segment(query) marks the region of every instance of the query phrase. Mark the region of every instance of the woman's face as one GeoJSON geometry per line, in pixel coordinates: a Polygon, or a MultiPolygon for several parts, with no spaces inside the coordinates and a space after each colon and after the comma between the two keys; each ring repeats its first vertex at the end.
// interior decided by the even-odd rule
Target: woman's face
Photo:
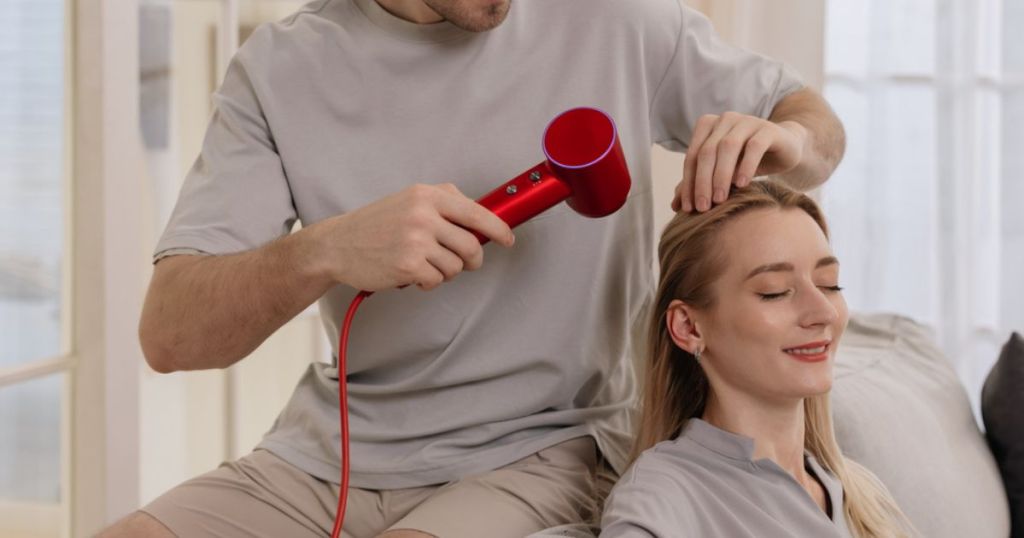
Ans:
{"type": "Polygon", "coordinates": [[[827,392],[831,388],[834,353],[848,320],[847,306],[839,288],[839,265],[822,230],[805,211],[794,209],[763,209],[747,212],[725,225],[720,232],[718,245],[726,260],[726,271],[712,284],[714,304],[706,311],[691,311],[704,344],[702,363],[715,392],[738,391],[763,400],[784,402],[827,392]]]}

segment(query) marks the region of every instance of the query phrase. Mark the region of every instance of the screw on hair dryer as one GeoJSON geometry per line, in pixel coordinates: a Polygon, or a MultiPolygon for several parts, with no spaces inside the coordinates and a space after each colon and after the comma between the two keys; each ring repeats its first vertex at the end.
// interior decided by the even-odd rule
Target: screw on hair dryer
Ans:
{"type": "MultiPolygon", "coordinates": [[[[617,210],[625,203],[631,184],[630,176],[614,122],[608,115],[598,109],[582,107],[563,112],[550,123],[544,133],[542,146],[546,159],[477,200],[513,228],[564,200],[578,213],[593,218],[609,215],[617,210]]],[[[338,346],[339,400],[342,462],[341,485],[332,538],[339,537],[343,523],[347,498],[349,466],[346,375],[346,350],[350,325],[359,304],[373,292],[362,291],[352,300],[343,322],[338,346]]],[[[471,230],[483,245],[489,240],[481,234],[471,230]]]]}

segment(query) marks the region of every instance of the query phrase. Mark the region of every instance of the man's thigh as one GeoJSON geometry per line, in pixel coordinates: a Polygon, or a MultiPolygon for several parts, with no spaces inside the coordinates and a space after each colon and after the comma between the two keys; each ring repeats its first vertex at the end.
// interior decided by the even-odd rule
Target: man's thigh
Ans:
{"type": "MultiPolygon", "coordinates": [[[[353,488],[349,492],[343,536],[347,538],[371,538],[387,530],[386,537],[405,535],[397,530],[420,531],[445,538],[478,537],[522,537],[540,529],[599,518],[600,490],[595,484],[596,446],[591,437],[582,437],[558,444],[500,469],[440,486],[378,491],[353,488]]],[[[338,496],[338,486],[312,477],[267,451],[260,450],[179,485],[141,509],[179,537],[320,537],[328,535],[333,525],[338,496]]]]}
{"type": "MultiPolygon", "coordinates": [[[[329,535],[333,525],[338,497],[338,486],[318,479],[290,465],[268,451],[258,450],[234,462],[226,463],[217,469],[187,481],[165,493],[141,510],[155,518],[177,536],[190,538],[221,537],[314,538],[329,535]]],[[[375,537],[403,514],[383,510],[382,494],[393,494],[413,506],[437,488],[414,488],[392,492],[379,492],[352,488],[349,493],[343,536],[347,538],[375,537]]]]}
{"type": "Polygon", "coordinates": [[[556,445],[502,468],[447,484],[436,491],[404,517],[390,526],[389,530],[407,529],[420,531],[442,538],[477,538],[483,536],[491,538],[519,538],[547,528],[565,524],[592,521],[599,517],[600,492],[595,478],[599,460],[596,445],[592,437],[580,437],[556,445]]]}

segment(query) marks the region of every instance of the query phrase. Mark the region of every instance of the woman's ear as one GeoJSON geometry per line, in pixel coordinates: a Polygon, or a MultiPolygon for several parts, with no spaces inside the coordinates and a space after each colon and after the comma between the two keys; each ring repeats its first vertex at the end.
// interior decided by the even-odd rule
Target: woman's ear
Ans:
{"type": "Polygon", "coordinates": [[[666,313],[666,324],[669,334],[676,346],[692,354],[705,349],[705,343],[693,317],[694,312],[693,308],[687,305],[680,300],[676,299],[671,302],[666,313]]]}

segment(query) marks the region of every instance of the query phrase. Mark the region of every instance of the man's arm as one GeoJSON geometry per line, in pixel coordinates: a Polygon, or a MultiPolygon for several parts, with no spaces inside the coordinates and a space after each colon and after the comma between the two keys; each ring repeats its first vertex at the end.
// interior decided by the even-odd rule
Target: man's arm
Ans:
{"type": "Polygon", "coordinates": [[[704,211],[726,199],[731,185],[746,186],[756,176],[777,175],[796,190],[808,190],[822,184],[837,166],[845,150],[845,136],[841,122],[821,96],[813,90],[804,88],[788,95],[778,102],[768,120],[734,112],[702,116],[697,122],[684,162],[683,178],[677,187],[672,206],[675,211],[704,211]]]}
{"type": "Polygon", "coordinates": [[[842,124],[829,105],[817,91],[805,88],[788,95],[778,102],[768,120],[778,124],[791,121],[805,129],[806,133],[802,158],[794,169],[777,175],[794,189],[806,191],[823,184],[836,168],[844,155],[846,140],[842,124]]]}
{"type": "Polygon", "coordinates": [[[453,185],[432,186],[416,185],[352,212],[327,219],[253,250],[238,254],[219,256],[171,256],[158,262],[146,298],[139,329],[141,345],[148,363],[158,372],[227,367],[248,355],[276,330],[339,283],[372,291],[413,284],[428,290],[454,277],[463,270],[473,270],[481,266],[484,255],[479,241],[468,229],[476,230],[496,242],[509,247],[514,240],[510,227],[493,213],[458,192],[453,185]]]}
{"type": "Polygon", "coordinates": [[[310,232],[304,229],[257,249],[239,254],[220,256],[177,255],[162,259],[156,264],[143,309],[139,329],[140,342],[147,361],[154,370],[163,373],[186,370],[227,367],[249,354],[271,334],[326,292],[331,282],[316,271],[312,262],[312,240],[310,232]]]}

